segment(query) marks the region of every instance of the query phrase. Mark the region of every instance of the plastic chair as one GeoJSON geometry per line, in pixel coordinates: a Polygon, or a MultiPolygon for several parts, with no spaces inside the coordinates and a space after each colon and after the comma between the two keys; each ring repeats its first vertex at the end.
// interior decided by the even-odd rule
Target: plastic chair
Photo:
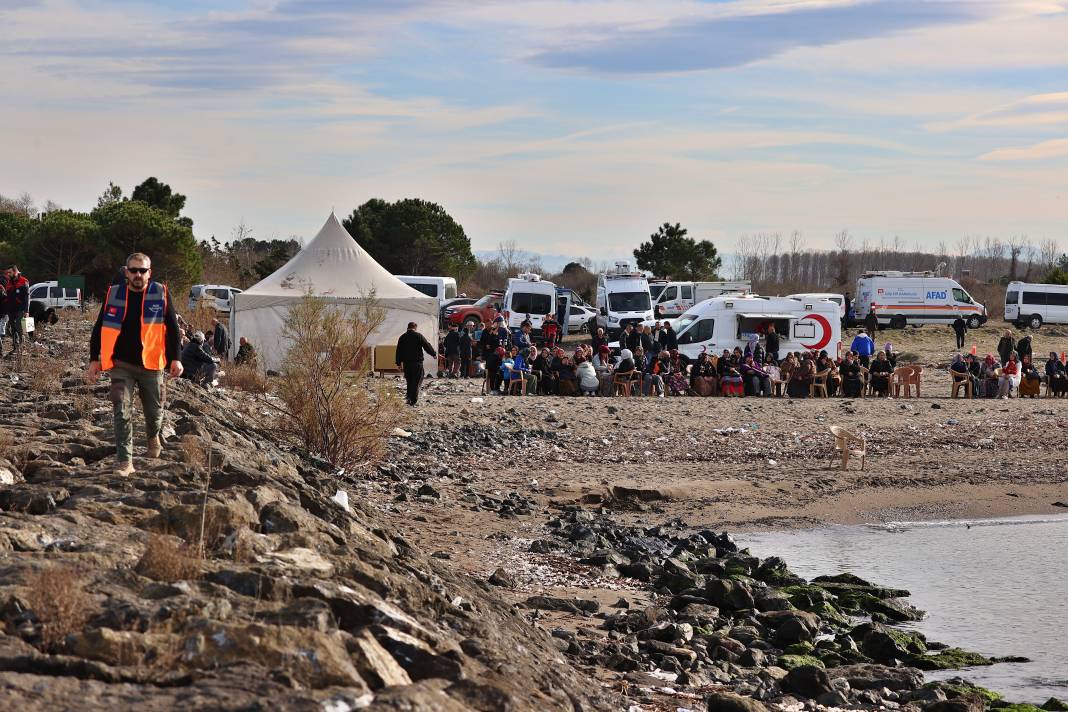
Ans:
{"type": "Polygon", "coordinates": [[[970,373],[961,373],[951,370],[952,382],[951,398],[959,398],[959,392],[964,389],[965,398],[973,398],[973,382],[970,373]]]}
{"type": "Polygon", "coordinates": [[[624,373],[617,373],[613,374],[613,388],[615,395],[631,396],[633,391],[633,386],[635,382],[635,373],[640,380],[640,375],[636,371],[624,373]]]}
{"type": "Polygon", "coordinates": [[[810,397],[815,397],[818,393],[823,395],[821,396],[827,398],[828,396],[827,382],[830,372],[829,368],[816,373],[810,386],[810,397]]]}
{"type": "Polygon", "coordinates": [[[913,374],[913,368],[910,366],[902,366],[894,369],[892,373],[892,391],[895,398],[901,397],[902,390],[906,397],[910,397],[913,374]]]}
{"type": "Polygon", "coordinates": [[[866,439],[841,426],[833,425],[828,428],[835,439],[835,447],[831,457],[831,464],[837,457],[841,462],[841,470],[847,470],[850,457],[859,457],[862,471],[864,471],[866,455],[866,439]],[[860,448],[852,448],[852,444],[859,444],[860,448]]]}
{"type": "Polygon", "coordinates": [[[518,389],[520,395],[525,395],[526,381],[523,372],[516,372],[511,368],[506,366],[505,368],[507,372],[505,379],[507,384],[505,393],[512,393],[518,389]],[[518,378],[514,375],[518,373],[518,378]]]}

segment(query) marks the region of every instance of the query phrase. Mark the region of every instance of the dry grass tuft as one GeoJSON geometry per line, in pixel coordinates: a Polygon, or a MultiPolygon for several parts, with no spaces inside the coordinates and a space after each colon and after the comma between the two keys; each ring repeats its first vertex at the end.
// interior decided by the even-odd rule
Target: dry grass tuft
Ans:
{"type": "Polygon", "coordinates": [[[182,455],[182,460],[193,469],[202,469],[206,467],[207,460],[207,456],[210,445],[206,440],[192,435],[186,435],[181,438],[179,445],[182,455]]]}
{"type": "Polygon", "coordinates": [[[395,393],[367,381],[367,360],[370,352],[369,337],[384,322],[384,312],[371,297],[342,310],[310,295],[291,307],[282,336],[293,345],[285,356],[275,389],[282,405],[270,404],[278,410],[277,429],[281,437],[341,468],[353,469],[380,457],[384,451],[387,434],[405,418],[395,393]]]}
{"type": "Polygon", "coordinates": [[[152,533],[149,537],[143,555],[136,565],[135,572],[157,581],[170,582],[200,578],[202,568],[202,558],[197,548],[175,537],[152,533]]]}
{"type": "Polygon", "coordinates": [[[69,567],[49,567],[33,573],[27,577],[24,583],[28,590],[25,601],[40,623],[41,644],[47,651],[56,650],[67,636],[82,629],[90,617],[92,605],[92,599],[85,589],[85,580],[79,572],[69,567]]]}
{"type": "Polygon", "coordinates": [[[52,396],[59,394],[62,390],[62,383],[66,367],[62,361],[45,357],[35,361],[32,370],[29,375],[29,384],[32,391],[42,394],[52,396]]]}
{"type": "Polygon", "coordinates": [[[91,420],[96,401],[92,390],[87,388],[80,388],[71,393],[71,403],[74,414],[80,419],[84,419],[91,420]]]}
{"type": "Polygon", "coordinates": [[[267,394],[270,389],[270,380],[265,374],[256,368],[245,365],[238,365],[231,363],[225,367],[225,375],[221,380],[221,385],[237,390],[258,394],[267,394]]]}

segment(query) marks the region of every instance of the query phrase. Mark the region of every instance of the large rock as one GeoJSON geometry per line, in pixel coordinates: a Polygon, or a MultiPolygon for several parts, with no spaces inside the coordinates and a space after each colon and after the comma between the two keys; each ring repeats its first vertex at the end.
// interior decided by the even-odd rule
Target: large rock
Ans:
{"type": "Polygon", "coordinates": [[[222,624],[212,621],[205,621],[185,641],[182,647],[182,661],[189,666],[205,669],[241,662],[251,662],[269,669],[283,672],[312,688],[337,686],[369,691],[368,686],[350,659],[342,634],[336,631],[329,633],[292,627],[257,624],[222,624]]]}
{"type": "Polygon", "coordinates": [[[834,690],[827,672],[822,668],[812,665],[804,665],[791,669],[781,683],[784,690],[796,693],[808,698],[816,698],[834,690]]]}
{"type": "Polygon", "coordinates": [[[929,705],[924,708],[925,712],[983,712],[986,706],[983,699],[978,695],[967,695],[936,702],[929,705]]]}
{"type": "Polygon", "coordinates": [[[711,603],[717,606],[722,610],[742,610],[754,608],[755,603],[751,589],[747,584],[729,579],[710,579],[706,585],[706,594],[711,603]]]}
{"type": "Polygon", "coordinates": [[[867,690],[872,689],[876,690],[886,688],[894,691],[911,690],[918,688],[923,684],[923,673],[914,668],[904,667],[890,667],[882,665],[868,664],[857,664],[832,668],[828,671],[828,675],[832,680],[840,678],[847,680],[853,689],[867,690]]]}
{"type": "Polygon", "coordinates": [[[706,700],[707,712],[767,712],[767,708],[763,703],[751,698],[727,692],[712,693],[706,700]]]}

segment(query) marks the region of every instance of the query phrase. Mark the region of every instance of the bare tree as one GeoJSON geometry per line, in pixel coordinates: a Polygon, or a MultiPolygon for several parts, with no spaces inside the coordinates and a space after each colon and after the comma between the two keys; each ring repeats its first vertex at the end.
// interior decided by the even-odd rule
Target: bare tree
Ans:
{"type": "Polygon", "coordinates": [[[518,273],[520,254],[517,243],[514,239],[499,242],[497,248],[499,258],[505,269],[509,275],[518,273]]]}
{"type": "Polygon", "coordinates": [[[1014,235],[1007,239],[1007,244],[1009,255],[1009,267],[1008,278],[1010,282],[1016,280],[1019,266],[1020,257],[1025,248],[1029,246],[1030,242],[1026,235],[1014,235]]]}
{"type": "Polygon", "coordinates": [[[1043,268],[1047,270],[1051,270],[1055,267],[1060,251],[1056,240],[1051,238],[1042,242],[1039,248],[1039,259],[1043,268]]]}

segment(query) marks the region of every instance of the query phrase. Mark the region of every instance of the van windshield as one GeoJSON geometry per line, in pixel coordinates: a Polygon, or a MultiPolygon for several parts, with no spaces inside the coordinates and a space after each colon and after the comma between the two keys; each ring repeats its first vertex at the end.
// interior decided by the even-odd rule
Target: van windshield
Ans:
{"type": "Polygon", "coordinates": [[[1019,295],[1019,291],[1006,291],[1005,303],[1008,305],[1015,305],[1018,303],[1019,295]]]}
{"type": "Polygon", "coordinates": [[[646,291],[639,292],[616,292],[608,294],[609,310],[615,312],[623,312],[646,311],[650,310],[650,294],[646,291]]]}
{"type": "Polygon", "coordinates": [[[546,315],[552,311],[552,296],[542,293],[534,293],[514,292],[511,297],[510,311],[519,314],[546,315]]]}
{"type": "Polygon", "coordinates": [[[662,284],[651,284],[649,288],[651,297],[655,301],[659,297],[666,287],[666,285],[662,284]]]}
{"type": "Polygon", "coordinates": [[[409,284],[410,287],[428,296],[436,298],[438,297],[437,290],[437,286],[432,284],[409,284]]]}

